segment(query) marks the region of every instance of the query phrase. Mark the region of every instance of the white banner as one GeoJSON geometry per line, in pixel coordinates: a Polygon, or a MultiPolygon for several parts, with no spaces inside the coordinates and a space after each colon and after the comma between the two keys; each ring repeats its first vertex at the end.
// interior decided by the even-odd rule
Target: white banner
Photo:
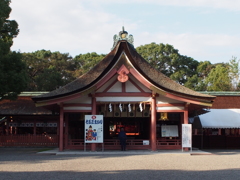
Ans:
{"type": "Polygon", "coordinates": [[[85,143],[103,143],[103,115],[85,115],[85,130],[84,135],[85,143]]]}
{"type": "Polygon", "coordinates": [[[192,148],[192,124],[182,124],[182,148],[186,147],[191,148],[192,148]]]}

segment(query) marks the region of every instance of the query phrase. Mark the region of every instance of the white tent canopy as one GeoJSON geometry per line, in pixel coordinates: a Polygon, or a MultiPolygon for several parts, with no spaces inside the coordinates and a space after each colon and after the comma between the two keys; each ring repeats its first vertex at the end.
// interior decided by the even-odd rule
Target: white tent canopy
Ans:
{"type": "Polygon", "coordinates": [[[199,116],[202,126],[202,128],[240,128],[240,109],[210,109],[210,112],[207,113],[199,116]]]}

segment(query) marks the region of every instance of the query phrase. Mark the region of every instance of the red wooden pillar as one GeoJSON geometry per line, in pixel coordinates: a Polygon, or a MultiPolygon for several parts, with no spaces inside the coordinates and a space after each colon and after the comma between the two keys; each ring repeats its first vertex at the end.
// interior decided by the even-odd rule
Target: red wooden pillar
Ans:
{"type": "Polygon", "coordinates": [[[188,124],[188,106],[186,104],[184,111],[184,119],[183,122],[184,120],[183,124],[188,124]]]}
{"type": "Polygon", "coordinates": [[[156,139],[157,141],[156,136],[156,99],[155,94],[152,95],[151,110],[151,128],[150,139],[151,149],[152,151],[156,151],[157,147],[156,149],[156,139]]]}
{"type": "Polygon", "coordinates": [[[34,121],[33,134],[36,135],[36,118],[34,121]]]}
{"type": "Polygon", "coordinates": [[[9,135],[9,122],[10,122],[7,118],[7,122],[6,120],[7,123],[5,131],[6,129],[6,135],[9,135]]]}
{"type": "Polygon", "coordinates": [[[59,151],[63,151],[63,133],[64,119],[63,105],[61,102],[60,107],[60,116],[59,131],[59,151]]]}
{"type": "MultiPolygon", "coordinates": [[[[92,99],[92,115],[96,115],[96,98],[93,94],[92,99]]],[[[96,143],[92,143],[91,146],[91,151],[96,151],[96,143]]]]}
{"type": "Polygon", "coordinates": [[[69,122],[69,116],[68,113],[65,117],[65,140],[64,144],[65,146],[63,147],[67,148],[68,144],[68,136],[69,122]]]}
{"type": "Polygon", "coordinates": [[[221,135],[221,129],[218,129],[218,135],[221,135]]]}
{"type": "Polygon", "coordinates": [[[198,133],[198,129],[194,129],[194,135],[197,135],[198,133]]]}
{"type": "MultiPolygon", "coordinates": [[[[188,124],[188,104],[186,104],[184,111],[183,124],[188,124]]],[[[189,151],[189,148],[182,148],[186,151],[189,151]]]]}

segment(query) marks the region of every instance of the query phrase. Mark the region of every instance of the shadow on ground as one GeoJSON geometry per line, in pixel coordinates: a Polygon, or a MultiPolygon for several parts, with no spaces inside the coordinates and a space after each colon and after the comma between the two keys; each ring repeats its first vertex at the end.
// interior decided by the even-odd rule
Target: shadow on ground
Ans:
{"type": "Polygon", "coordinates": [[[226,170],[204,171],[196,171],[174,170],[134,170],[112,171],[88,172],[63,171],[37,172],[0,172],[0,176],[4,179],[18,180],[21,179],[27,180],[29,179],[40,180],[44,179],[53,180],[51,179],[64,180],[70,179],[79,180],[136,180],[140,179],[149,180],[155,180],[153,179],[160,180],[190,180],[197,179],[212,180],[219,179],[217,180],[234,179],[239,179],[240,175],[239,169],[232,169],[230,170],[226,170]]]}

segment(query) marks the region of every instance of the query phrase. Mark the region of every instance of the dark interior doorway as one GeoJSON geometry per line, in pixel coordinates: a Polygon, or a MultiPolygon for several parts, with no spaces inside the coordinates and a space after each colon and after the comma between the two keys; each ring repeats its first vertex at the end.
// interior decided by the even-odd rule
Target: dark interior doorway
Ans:
{"type": "Polygon", "coordinates": [[[104,138],[107,139],[114,139],[118,137],[118,133],[120,132],[120,128],[122,128],[123,127],[128,137],[134,139],[149,139],[150,121],[149,117],[145,118],[141,117],[132,117],[134,118],[126,117],[107,117],[105,118],[104,119],[104,138]]]}

